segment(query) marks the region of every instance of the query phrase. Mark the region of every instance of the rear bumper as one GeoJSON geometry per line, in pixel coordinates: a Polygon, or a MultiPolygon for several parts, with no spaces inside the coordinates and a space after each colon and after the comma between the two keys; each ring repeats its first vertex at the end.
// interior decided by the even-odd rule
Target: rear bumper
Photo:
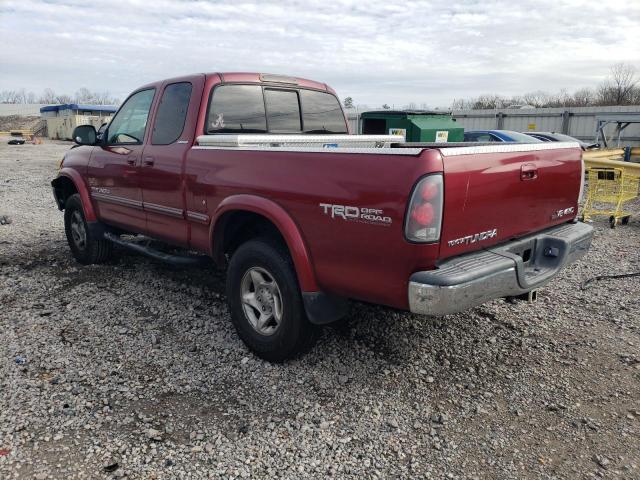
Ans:
{"type": "Polygon", "coordinates": [[[414,273],[410,278],[408,293],[410,310],[414,313],[435,316],[440,316],[463,311],[493,299],[519,295],[543,286],[565,266],[582,257],[588,251],[593,235],[593,227],[583,223],[574,223],[561,225],[532,235],[487,249],[446,260],[434,270],[414,273]]]}

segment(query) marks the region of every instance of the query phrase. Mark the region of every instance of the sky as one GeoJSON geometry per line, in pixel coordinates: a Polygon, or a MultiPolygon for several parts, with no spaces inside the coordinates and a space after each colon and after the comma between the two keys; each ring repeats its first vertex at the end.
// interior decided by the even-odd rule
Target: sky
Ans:
{"type": "Polygon", "coordinates": [[[431,107],[448,107],[454,99],[496,93],[507,96],[540,90],[554,92],[595,86],[607,76],[611,65],[620,61],[633,65],[640,72],[640,0],[516,0],[348,1],[267,1],[71,0],[0,0],[0,90],[23,89],[39,93],[46,88],[71,95],[81,87],[108,92],[122,99],[140,85],[165,78],[196,72],[243,71],[285,74],[322,81],[332,86],[341,98],[352,97],[356,104],[401,106],[410,103],[431,107]]]}

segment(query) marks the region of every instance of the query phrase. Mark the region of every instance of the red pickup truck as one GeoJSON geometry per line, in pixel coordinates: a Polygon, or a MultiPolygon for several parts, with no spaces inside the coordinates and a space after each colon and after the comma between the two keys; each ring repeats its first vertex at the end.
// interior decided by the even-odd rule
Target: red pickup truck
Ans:
{"type": "Polygon", "coordinates": [[[258,355],[270,361],[282,361],[311,347],[320,326],[344,316],[349,298],[376,303],[421,314],[439,316],[461,311],[492,299],[504,297],[529,298],[563,267],[583,255],[591,245],[592,227],[575,221],[584,173],[580,146],[573,143],[501,144],[406,144],[400,137],[350,135],[342,108],[333,90],[325,84],[293,77],[246,73],[212,73],[170,79],[143,86],[129,96],[101,135],[91,126],[79,126],[73,134],[78,145],[67,152],[52,183],[57,206],[64,211],[65,230],[73,256],[82,264],[103,262],[112,255],[114,242],[173,263],[189,263],[194,255],[179,255],[126,239],[138,234],[208,256],[227,270],[227,299],[232,320],[242,340],[258,355]]]}

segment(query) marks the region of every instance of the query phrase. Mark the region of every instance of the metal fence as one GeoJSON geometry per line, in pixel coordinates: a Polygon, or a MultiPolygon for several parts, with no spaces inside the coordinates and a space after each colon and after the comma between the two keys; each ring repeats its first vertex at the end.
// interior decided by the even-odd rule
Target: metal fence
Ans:
{"type": "MultiPolygon", "coordinates": [[[[618,141],[618,133],[620,133],[620,145],[640,146],[640,106],[610,106],[605,107],[544,108],[530,109],[507,109],[485,110],[453,111],[451,116],[467,130],[486,129],[498,129],[513,130],[522,132],[531,131],[543,131],[564,133],[579,139],[587,141],[595,141],[597,136],[598,120],[604,120],[613,121],[603,128],[609,142],[609,146],[616,146],[618,141]],[[622,126],[622,130],[617,129],[622,126]]],[[[352,132],[360,132],[359,112],[346,111],[352,132]]]]}

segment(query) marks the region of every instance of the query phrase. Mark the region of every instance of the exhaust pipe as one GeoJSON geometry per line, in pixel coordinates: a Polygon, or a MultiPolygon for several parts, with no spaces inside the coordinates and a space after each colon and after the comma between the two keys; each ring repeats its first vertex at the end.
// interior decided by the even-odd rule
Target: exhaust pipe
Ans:
{"type": "Polygon", "coordinates": [[[512,302],[519,301],[526,301],[529,303],[533,303],[537,301],[537,289],[534,289],[530,291],[520,295],[508,297],[508,300],[512,302]]]}

